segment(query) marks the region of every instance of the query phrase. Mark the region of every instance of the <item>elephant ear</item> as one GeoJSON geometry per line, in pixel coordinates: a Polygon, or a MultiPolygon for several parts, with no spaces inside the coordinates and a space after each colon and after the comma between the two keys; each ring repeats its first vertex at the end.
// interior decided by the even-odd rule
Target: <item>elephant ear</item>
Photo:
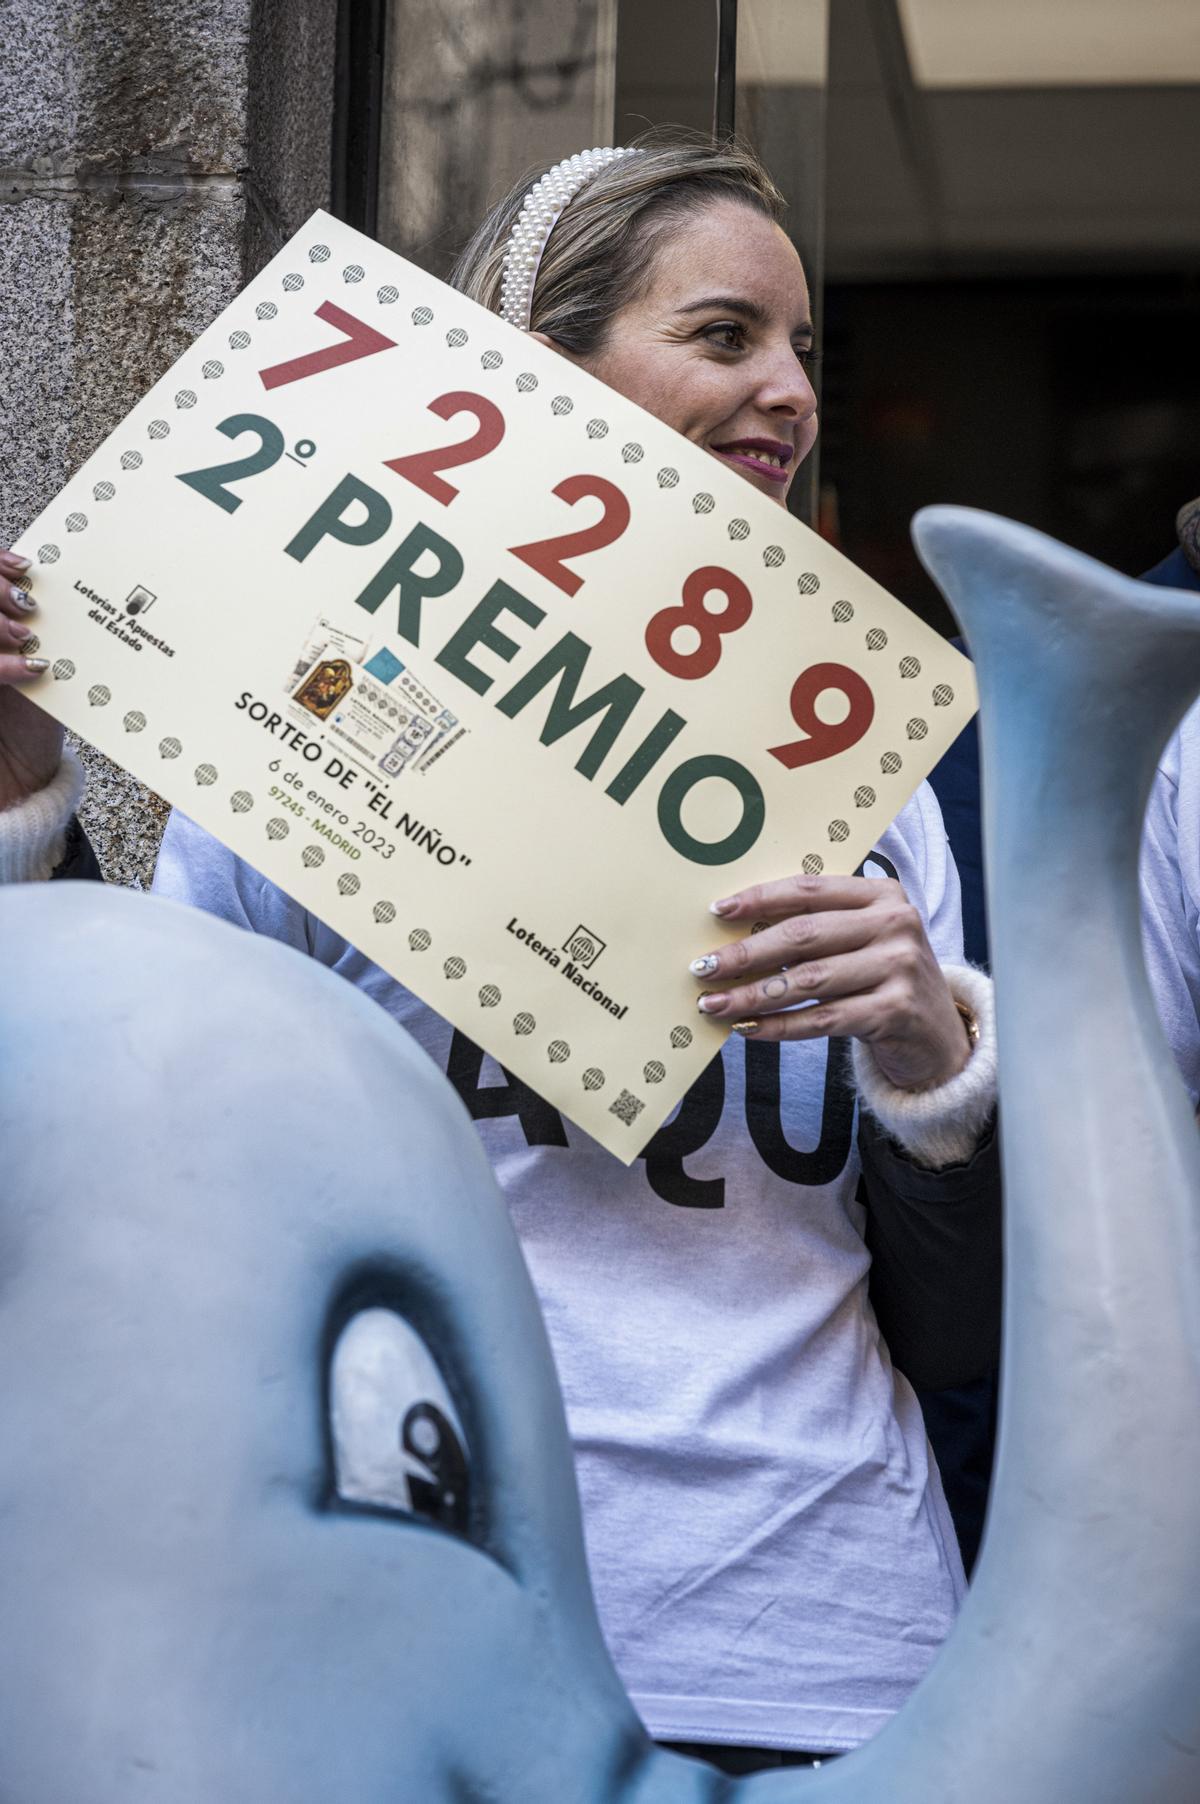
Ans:
{"type": "Polygon", "coordinates": [[[918,552],[957,614],[975,657],[981,704],[988,908],[997,991],[1006,1274],[1001,1427],[983,1548],[960,1619],[929,1674],[887,1728],[866,1746],[789,1789],[747,1782],[746,1797],[835,1804],[1196,1804],[1200,1766],[1200,1144],[1191,1106],[1162,1036],[1141,953],[1137,871],[1142,819],[1159,749],[1200,687],[1200,615],[1195,595],[1135,582],[1028,528],[971,509],[926,508],[913,523],[918,552]]]}
{"type": "Polygon", "coordinates": [[[1006,1291],[1001,1436],[983,1552],[961,1618],[929,1677],[877,1741],[814,1780],[805,1796],[877,1804],[928,1804],[931,1799],[1010,1804],[1196,1804],[1200,1766],[1200,1147],[1191,1108],[1161,1034],[1141,955],[1136,874],[1142,818],[1159,748],[1200,686],[1200,615],[1194,596],[1134,582],[1022,526],[963,508],[929,508],[916,518],[916,546],[959,618],[975,656],[980,689],[989,913],[997,987],[1002,1143],[1006,1190],[1006,1291]]]}

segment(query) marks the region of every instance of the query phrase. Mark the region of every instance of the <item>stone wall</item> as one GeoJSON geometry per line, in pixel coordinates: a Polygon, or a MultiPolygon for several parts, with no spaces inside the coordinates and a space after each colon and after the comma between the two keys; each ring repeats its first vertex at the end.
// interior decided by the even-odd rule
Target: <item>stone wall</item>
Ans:
{"type": "MultiPolygon", "coordinates": [[[[337,0],[4,0],[0,102],[0,543],[9,543],[149,387],[317,205],[328,204],[337,0]]],[[[83,817],[110,881],[148,883],[166,813],[160,800],[84,746],[90,781],[83,817]]]]}

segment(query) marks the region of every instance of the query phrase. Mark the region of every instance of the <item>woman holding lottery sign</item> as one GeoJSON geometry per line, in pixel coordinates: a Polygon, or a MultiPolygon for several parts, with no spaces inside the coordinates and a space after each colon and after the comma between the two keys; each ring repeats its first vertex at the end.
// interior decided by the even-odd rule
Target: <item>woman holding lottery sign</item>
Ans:
{"type": "MultiPolygon", "coordinates": [[[[994,1362],[998,1317],[998,1176],[991,1132],[996,1058],[989,985],[963,963],[958,883],[936,802],[924,783],[853,878],[792,875],[713,902],[714,913],[745,933],[719,950],[696,943],[697,1008],[735,1033],[632,1168],[626,1168],[372,963],[183,817],[171,817],[154,887],[311,953],[371,995],[423,1044],[464,1098],[504,1189],[547,1317],[574,1439],[593,1581],[613,1657],[651,1733],[733,1770],[803,1762],[852,1748],[886,1723],[934,1659],[964,1592],[960,1557],[912,1386],[962,1383],[994,1362]]],[[[812,317],[802,263],[781,227],[782,197],[748,151],[675,137],[584,153],[505,198],[474,235],[453,278],[463,292],[644,407],[780,504],[817,434],[812,317]]],[[[81,869],[73,816],[81,779],[57,727],[19,692],[44,663],[25,652],[32,610],[16,559],[2,554],[0,592],[0,866],[11,879],[81,869]]]]}

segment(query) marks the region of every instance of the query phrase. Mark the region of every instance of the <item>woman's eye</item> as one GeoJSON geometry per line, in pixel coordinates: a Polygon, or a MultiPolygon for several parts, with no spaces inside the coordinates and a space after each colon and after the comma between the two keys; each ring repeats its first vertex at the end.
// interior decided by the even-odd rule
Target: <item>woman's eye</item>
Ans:
{"type": "Polygon", "coordinates": [[[331,1435],[334,1452],[337,1494],[343,1501],[422,1517],[462,1536],[467,1532],[470,1473],[465,1436],[440,1372],[424,1342],[402,1316],[387,1308],[370,1308],[355,1314],[343,1329],[333,1353],[330,1380],[331,1435]]]}
{"type": "Polygon", "coordinates": [[[708,342],[726,350],[739,350],[745,347],[745,330],[742,325],[732,322],[727,322],[714,325],[705,329],[705,336],[708,342]]]}
{"type": "Polygon", "coordinates": [[[806,370],[814,366],[820,359],[820,353],[814,344],[801,344],[794,347],[797,359],[806,370]]]}

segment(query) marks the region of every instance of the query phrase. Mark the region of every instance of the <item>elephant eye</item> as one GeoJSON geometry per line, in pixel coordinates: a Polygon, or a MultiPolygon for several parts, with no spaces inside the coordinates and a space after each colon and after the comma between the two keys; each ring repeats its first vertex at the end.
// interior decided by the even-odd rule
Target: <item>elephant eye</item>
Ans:
{"type": "Polygon", "coordinates": [[[337,1494],[346,1503],[423,1518],[463,1536],[467,1533],[469,1498],[469,1462],[465,1437],[440,1371],[424,1342],[407,1321],[392,1309],[372,1307],[355,1314],[342,1329],[333,1353],[330,1380],[331,1427],[337,1494]]]}

